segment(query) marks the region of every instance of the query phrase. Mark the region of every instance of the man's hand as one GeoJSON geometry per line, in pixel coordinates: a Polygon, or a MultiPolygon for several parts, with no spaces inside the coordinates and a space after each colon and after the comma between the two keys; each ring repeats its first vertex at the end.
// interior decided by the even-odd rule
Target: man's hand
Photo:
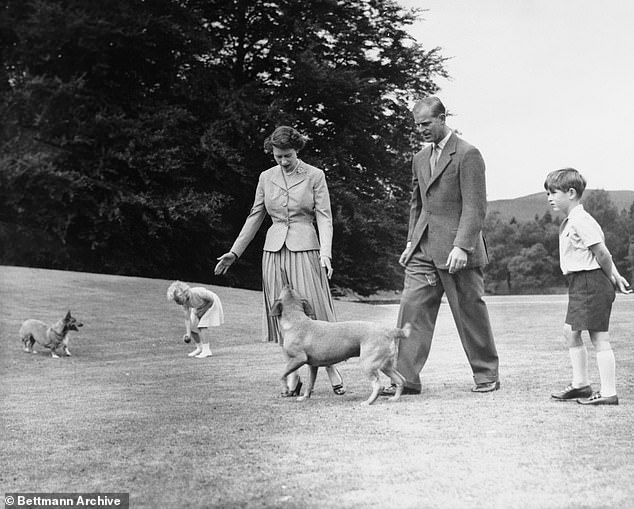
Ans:
{"type": "Polygon", "coordinates": [[[468,256],[467,252],[460,248],[455,245],[449,254],[446,263],[448,267],[448,271],[452,274],[456,272],[465,268],[467,263],[468,256]]]}
{"type": "Polygon", "coordinates": [[[407,258],[410,252],[411,248],[411,242],[408,242],[405,249],[402,253],[399,259],[399,264],[404,267],[406,266],[405,261],[407,258]]]}

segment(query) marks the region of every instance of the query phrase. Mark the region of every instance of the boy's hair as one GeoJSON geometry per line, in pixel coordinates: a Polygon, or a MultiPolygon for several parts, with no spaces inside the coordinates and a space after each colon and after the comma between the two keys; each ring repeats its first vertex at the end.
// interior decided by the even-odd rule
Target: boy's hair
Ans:
{"type": "Polygon", "coordinates": [[[548,174],[544,183],[545,190],[550,192],[559,191],[566,192],[571,188],[575,190],[579,198],[581,198],[586,187],[586,181],[582,175],[574,168],[566,168],[553,171],[548,174]]]}

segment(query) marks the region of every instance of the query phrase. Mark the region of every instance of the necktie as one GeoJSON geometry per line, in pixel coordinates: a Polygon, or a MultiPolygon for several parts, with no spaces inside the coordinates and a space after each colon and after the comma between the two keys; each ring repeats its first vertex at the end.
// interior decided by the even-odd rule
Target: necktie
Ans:
{"type": "Polygon", "coordinates": [[[432,147],[430,163],[431,171],[431,175],[433,176],[435,172],[436,165],[440,154],[440,149],[435,143],[432,147]]]}

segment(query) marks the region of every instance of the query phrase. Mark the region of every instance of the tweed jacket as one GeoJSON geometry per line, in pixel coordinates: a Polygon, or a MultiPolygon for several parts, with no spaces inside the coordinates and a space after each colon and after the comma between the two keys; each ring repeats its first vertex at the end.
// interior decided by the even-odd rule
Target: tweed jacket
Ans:
{"type": "Polygon", "coordinates": [[[329,193],[323,171],[302,161],[297,172],[289,176],[283,175],[281,167],[277,165],[261,173],[256,190],[254,203],[242,229],[230,250],[240,257],[256,234],[267,214],[271,217],[272,223],[267,234],[263,250],[277,252],[285,245],[292,251],[320,250],[320,255],[331,257],[333,229],[332,216],[329,193]],[[318,234],[315,228],[316,223],[318,234]]]}
{"type": "Polygon", "coordinates": [[[455,246],[460,247],[468,253],[467,268],[485,266],[488,260],[482,232],[487,206],[486,198],[485,165],[479,150],[452,133],[442,151],[433,178],[431,174],[430,161],[432,145],[428,145],[415,155],[412,162],[413,180],[413,189],[410,204],[410,215],[408,233],[408,240],[412,246],[406,264],[413,254],[416,246],[421,242],[425,254],[430,257],[438,268],[447,269],[446,261],[450,251],[455,246]]]}

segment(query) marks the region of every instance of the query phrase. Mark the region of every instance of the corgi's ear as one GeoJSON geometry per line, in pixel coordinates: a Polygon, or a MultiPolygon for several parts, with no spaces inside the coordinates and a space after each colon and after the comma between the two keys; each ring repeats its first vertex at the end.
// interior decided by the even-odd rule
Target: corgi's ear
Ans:
{"type": "Polygon", "coordinates": [[[316,316],[313,309],[311,305],[307,300],[303,299],[302,300],[302,306],[305,314],[312,319],[316,319],[316,316]]]}
{"type": "Polygon", "coordinates": [[[281,316],[282,308],[282,303],[280,299],[274,301],[272,308],[271,306],[270,315],[271,317],[280,316],[281,316]]]}
{"type": "Polygon", "coordinates": [[[71,315],[71,311],[69,309],[65,318],[66,319],[70,319],[71,315]]]}

